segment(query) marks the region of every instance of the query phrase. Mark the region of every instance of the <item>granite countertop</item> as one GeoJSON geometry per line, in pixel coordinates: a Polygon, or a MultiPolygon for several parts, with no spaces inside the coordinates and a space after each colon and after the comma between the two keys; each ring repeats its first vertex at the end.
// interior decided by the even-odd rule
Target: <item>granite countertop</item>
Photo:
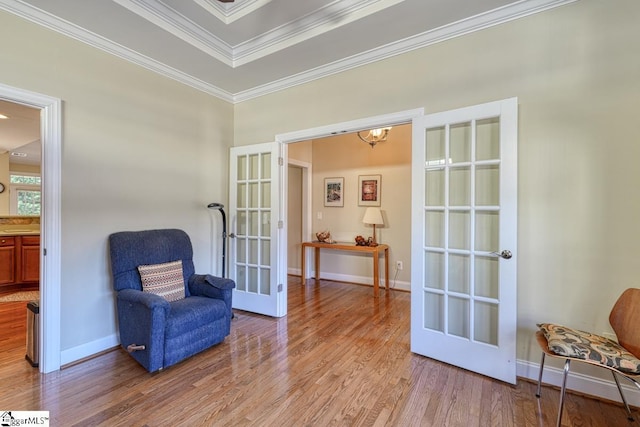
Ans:
{"type": "Polygon", "coordinates": [[[38,229],[19,228],[13,229],[9,228],[5,229],[0,228],[0,236],[7,236],[30,235],[40,235],[40,230],[38,229]]]}

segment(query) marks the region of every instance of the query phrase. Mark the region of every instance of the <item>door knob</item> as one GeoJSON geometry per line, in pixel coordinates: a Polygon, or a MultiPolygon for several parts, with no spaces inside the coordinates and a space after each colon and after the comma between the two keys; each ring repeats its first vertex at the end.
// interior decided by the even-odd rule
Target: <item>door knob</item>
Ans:
{"type": "Polygon", "coordinates": [[[230,233],[228,237],[231,238],[236,238],[236,237],[235,233],[231,232],[233,233],[230,233]]]}
{"type": "Polygon", "coordinates": [[[508,250],[504,250],[499,253],[497,252],[491,252],[491,254],[495,255],[504,259],[511,259],[512,257],[512,252],[508,250]]]}

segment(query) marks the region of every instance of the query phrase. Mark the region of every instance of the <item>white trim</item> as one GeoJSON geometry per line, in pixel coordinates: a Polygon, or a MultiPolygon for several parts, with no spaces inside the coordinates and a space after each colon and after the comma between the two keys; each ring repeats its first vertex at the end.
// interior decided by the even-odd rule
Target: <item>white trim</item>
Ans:
{"type": "Polygon", "coordinates": [[[120,342],[117,334],[114,334],[62,351],[61,356],[61,365],[64,365],[75,362],[88,357],[94,356],[98,353],[119,346],[120,342]]]}
{"type": "MultiPolygon", "coordinates": [[[[567,389],[575,391],[611,401],[622,402],[614,380],[605,380],[595,377],[578,373],[570,372],[567,381],[567,389]]],[[[516,371],[518,377],[527,379],[533,381],[537,384],[539,372],[540,364],[535,363],[524,360],[517,360],[516,371]]],[[[563,370],[549,365],[551,357],[547,357],[543,374],[543,385],[552,385],[557,387],[561,387],[563,375],[563,370]]],[[[631,406],[640,407],[640,391],[635,387],[630,385],[629,381],[624,378],[620,380],[625,397],[631,406]]],[[[542,395],[546,390],[542,389],[542,395]]]]}
{"type": "Polygon", "coordinates": [[[246,0],[236,3],[222,3],[216,0],[193,0],[210,13],[226,24],[229,24],[268,4],[271,0],[246,0]]]}
{"type": "Polygon", "coordinates": [[[299,142],[305,140],[321,138],[338,134],[354,132],[365,129],[384,126],[389,126],[410,123],[413,118],[419,117],[424,114],[424,108],[419,108],[397,112],[344,122],[308,129],[278,134],[275,136],[276,142],[289,143],[299,142]]]}
{"type": "MultiPolygon", "coordinates": [[[[411,51],[527,16],[572,3],[579,0],[522,0],[491,11],[450,24],[343,59],[299,73],[241,91],[232,93],[146,56],[33,6],[21,0],[0,0],[0,8],[23,18],[104,51],[226,101],[233,103],[237,103],[289,88],[411,51]]],[[[283,40],[292,36],[285,33],[274,38],[283,40]]],[[[264,50],[269,47],[265,43],[264,50]]]]}
{"type": "Polygon", "coordinates": [[[61,330],[60,332],[61,298],[60,286],[61,282],[61,194],[62,103],[60,99],[0,84],[0,98],[6,100],[41,109],[42,173],[41,257],[40,288],[40,304],[41,308],[40,323],[40,371],[46,373],[58,370],[60,366],[61,330]]]}
{"type": "Polygon", "coordinates": [[[277,242],[276,246],[277,252],[277,280],[280,286],[277,295],[277,310],[276,317],[281,317],[286,316],[288,309],[288,285],[286,272],[288,264],[287,251],[288,253],[288,230],[286,224],[288,224],[287,216],[288,212],[288,145],[281,143],[276,143],[279,158],[277,162],[277,172],[278,178],[277,182],[279,206],[278,213],[278,225],[276,228],[276,233],[277,242]]]}
{"type": "Polygon", "coordinates": [[[308,40],[395,5],[406,0],[335,0],[306,15],[257,36],[235,46],[233,50],[234,67],[244,65],[308,40]]]}
{"type": "Polygon", "coordinates": [[[200,26],[189,20],[170,7],[161,2],[146,0],[112,0],[118,4],[184,41],[200,50],[210,56],[230,67],[235,67],[234,60],[234,49],[228,44],[200,26]]]}
{"type": "MultiPolygon", "coordinates": [[[[342,26],[406,0],[335,0],[294,21],[288,22],[258,35],[235,46],[230,45],[197,24],[189,20],[172,8],[160,2],[148,0],[113,0],[127,9],[216,59],[228,66],[235,68],[257,60],[342,26]]],[[[218,3],[214,6],[207,1],[197,1],[201,6],[224,22],[229,20],[226,14],[226,4],[218,3]]],[[[253,2],[253,10],[265,5],[253,2]]],[[[251,11],[247,8],[243,8],[245,14],[251,11]]],[[[239,13],[234,13],[234,20],[238,18],[239,13]]]]}

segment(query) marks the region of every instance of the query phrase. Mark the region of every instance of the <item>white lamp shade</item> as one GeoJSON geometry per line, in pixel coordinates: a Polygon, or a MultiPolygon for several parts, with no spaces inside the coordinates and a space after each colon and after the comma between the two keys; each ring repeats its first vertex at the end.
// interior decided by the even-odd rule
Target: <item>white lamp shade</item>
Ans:
{"type": "Polygon", "coordinates": [[[368,207],[363,218],[363,223],[367,224],[384,225],[383,217],[379,208],[373,207],[368,207]]]}

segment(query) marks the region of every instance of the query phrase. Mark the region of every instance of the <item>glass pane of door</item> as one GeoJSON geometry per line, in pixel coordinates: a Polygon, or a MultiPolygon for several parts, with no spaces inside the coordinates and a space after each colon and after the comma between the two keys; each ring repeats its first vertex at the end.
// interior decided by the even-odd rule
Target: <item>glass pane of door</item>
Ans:
{"type": "Polygon", "coordinates": [[[425,129],[425,136],[425,270],[424,285],[425,299],[432,311],[425,318],[425,327],[438,329],[443,328],[445,333],[473,341],[477,339],[488,344],[497,345],[495,332],[498,327],[496,282],[500,265],[485,253],[498,250],[499,188],[500,159],[491,157],[497,154],[499,117],[480,121],[473,120],[425,129]],[[444,252],[446,275],[435,261],[435,248],[444,252]],[[444,294],[438,297],[433,293],[433,289],[444,289],[444,294]]]}
{"type": "Polygon", "coordinates": [[[237,188],[235,260],[233,267],[236,272],[237,284],[237,290],[260,295],[270,295],[271,289],[271,267],[270,263],[271,231],[271,214],[270,210],[271,202],[271,153],[254,153],[238,156],[237,163],[236,188],[237,188]]]}

